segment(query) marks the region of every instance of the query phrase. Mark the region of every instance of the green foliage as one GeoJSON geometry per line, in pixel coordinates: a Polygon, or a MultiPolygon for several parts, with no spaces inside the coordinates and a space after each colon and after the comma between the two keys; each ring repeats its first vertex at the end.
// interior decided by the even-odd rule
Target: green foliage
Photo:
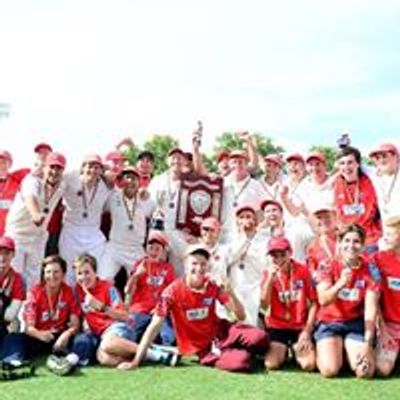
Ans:
{"type": "Polygon", "coordinates": [[[140,151],[140,148],[138,147],[134,144],[134,145],[129,147],[125,150],[123,152],[127,159],[130,165],[135,165],[136,161],[137,161],[137,157],[140,151]]]}
{"type": "Polygon", "coordinates": [[[310,148],[310,151],[318,151],[324,154],[326,159],[326,163],[328,172],[330,172],[333,170],[336,156],[336,149],[335,147],[327,146],[321,146],[315,145],[310,148]]]}
{"type": "Polygon", "coordinates": [[[256,143],[256,148],[258,153],[262,156],[266,156],[267,154],[276,153],[282,153],[284,152],[284,148],[280,146],[273,143],[273,139],[270,138],[266,136],[261,133],[256,133],[251,136],[255,137],[256,143]]]}
{"type": "Polygon", "coordinates": [[[152,152],[155,156],[155,169],[154,171],[156,175],[164,172],[167,168],[167,155],[169,151],[173,148],[178,146],[179,142],[175,139],[168,135],[161,135],[155,134],[150,140],[145,142],[144,149],[152,152]]]}

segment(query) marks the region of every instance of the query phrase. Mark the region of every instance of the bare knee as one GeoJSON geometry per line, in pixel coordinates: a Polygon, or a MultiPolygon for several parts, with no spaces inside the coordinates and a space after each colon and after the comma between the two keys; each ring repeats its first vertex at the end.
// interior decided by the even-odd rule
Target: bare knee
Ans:
{"type": "Polygon", "coordinates": [[[332,378],[336,377],[339,373],[340,372],[340,368],[339,366],[331,365],[326,365],[322,366],[319,366],[319,370],[322,377],[327,378],[332,378]]]}

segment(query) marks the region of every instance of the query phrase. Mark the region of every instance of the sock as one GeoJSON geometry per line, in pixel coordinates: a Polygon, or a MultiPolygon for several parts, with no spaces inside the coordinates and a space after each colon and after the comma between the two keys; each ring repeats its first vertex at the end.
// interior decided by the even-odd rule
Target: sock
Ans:
{"type": "Polygon", "coordinates": [[[70,364],[74,366],[78,364],[79,360],[79,358],[77,354],[75,353],[69,353],[65,358],[70,364]]]}

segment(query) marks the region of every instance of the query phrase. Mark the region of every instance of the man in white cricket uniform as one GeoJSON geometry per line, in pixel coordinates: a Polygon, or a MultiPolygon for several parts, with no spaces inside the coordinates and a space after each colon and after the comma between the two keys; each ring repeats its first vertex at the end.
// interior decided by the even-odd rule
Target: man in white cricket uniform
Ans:
{"type": "Polygon", "coordinates": [[[98,273],[102,278],[113,281],[120,268],[124,267],[129,275],[131,267],[136,260],[145,256],[144,247],[146,232],[146,219],[150,218],[153,212],[154,204],[151,199],[146,200],[142,200],[138,194],[140,175],[138,171],[132,166],[125,166],[122,170],[119,181],[122,187],[114,190],[107,203],[105,208],[111,213],[111,228],[109,238],[103,255],[99,264],[99,269],[98,273]]]}
{"type": "Polygon", "coordinates": [[[74,171],[68,174],[65,178],[65,188],[63,197],[65,208],[63,219],[63,227],[61,232],[59,244],[60,254],[66,261],[68,266],[66,280],[70,284],[74,284],[75,278],[72,267],[76,257],[86,252],[90,254],[99,260],[103,254],[106,239],[100,228],[101,218],[105,204],[111,194],[111,190],[104,181],[102,177],[103,171],[103,165],[101,157],[95,154],[90,154],[84,158],[81,171],[74,171]]]}
{"type": "Polygon", "coordinates": [[[282,174],[283,160],[279,154],[269,154],[264,157],[262,164],[262,167],[264,174],[259,180],[264,191],[263,199],[270,199],[279,200],[279,195],[282,185],[282,174]]]}
{"type": "Polygon", "coordinates": [[[40,281],[40,277],[41,263],[45,253],[45,248],[48,236],[47,227],[53,212],[62,195],[63,189],[62,178],[65,167],[66,161],[63,155],[59,153],[50,153],[47,157],[42,178],[31,174],[27,176],[23,181],[21,187],[9,212],[6,223],[6,235],[13,238],[16,245],[15,255],[13,261],[13,265],[16,271],[22,275],[28,289],[40,281]]]}

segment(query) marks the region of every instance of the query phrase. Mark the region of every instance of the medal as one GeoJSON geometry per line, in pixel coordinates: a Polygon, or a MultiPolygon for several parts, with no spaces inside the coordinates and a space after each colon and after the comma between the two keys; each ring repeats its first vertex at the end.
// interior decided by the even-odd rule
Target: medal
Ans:
{"type": "Polygon", "coordinates": [[[77,195],[82,197],[82,205],[84,209],[84,211],[82,214],[83,219],[88,217],[88,209],[89,207],[93,202],[95,198],[98,189],[99,181],[97,181],[90,198],[88,202],[87,200],[86,193],[84,185],[82,185],[82,187],[80,191],[78,191],[77,195]]]}
{"type": "Polygon", "coordinates": [[[49,213],[49,208],[47,207],[46,206],[43,210],[43,211],[45,214],[49,213]]]}
{"type": "Polygon", "coordinates": [[[132,231],[133,229],[133,224],[130,224],[128,227],[128,229],[132,231]]]}
{"type": "Polygon", "coordinates": [[[291,319],[291,315],[289,309],[286,309],[285,313],[284,314],[284,318],[287,322],[288,321],[291,319]]]}
{"type": "Polygon", "coordinates": [[[172,209],[174,208],[174,203],[172,202],[169,203],[169,208],[172,209]]]}
{"type": "Polygon", "coordinates": [[[238,204],[235,200],[235,202],[233,202],[233,208],[235,208],[239,205],[238,204]]]}
{"type": "Polygon", "coordinates": [[[244,270],[245,266],[244,263],[240,263],[239,265],[239,269],[244,270]]]}
{"type": "Polygon", "coordinates": [[[87,218],[88,216],[88,214],[85,210],[82,214],[83,218],[87,218]]]}
{"type": "Polygon", "coordinates": [[[131,199],[127,198],[123,192],[122,194],[122,199],[123,203],[129,222],[128,228],[131,232],[133,230],[134,226],[133,222],[135,213],[136,205],[136,198],[134,197],[131,199]]]}

